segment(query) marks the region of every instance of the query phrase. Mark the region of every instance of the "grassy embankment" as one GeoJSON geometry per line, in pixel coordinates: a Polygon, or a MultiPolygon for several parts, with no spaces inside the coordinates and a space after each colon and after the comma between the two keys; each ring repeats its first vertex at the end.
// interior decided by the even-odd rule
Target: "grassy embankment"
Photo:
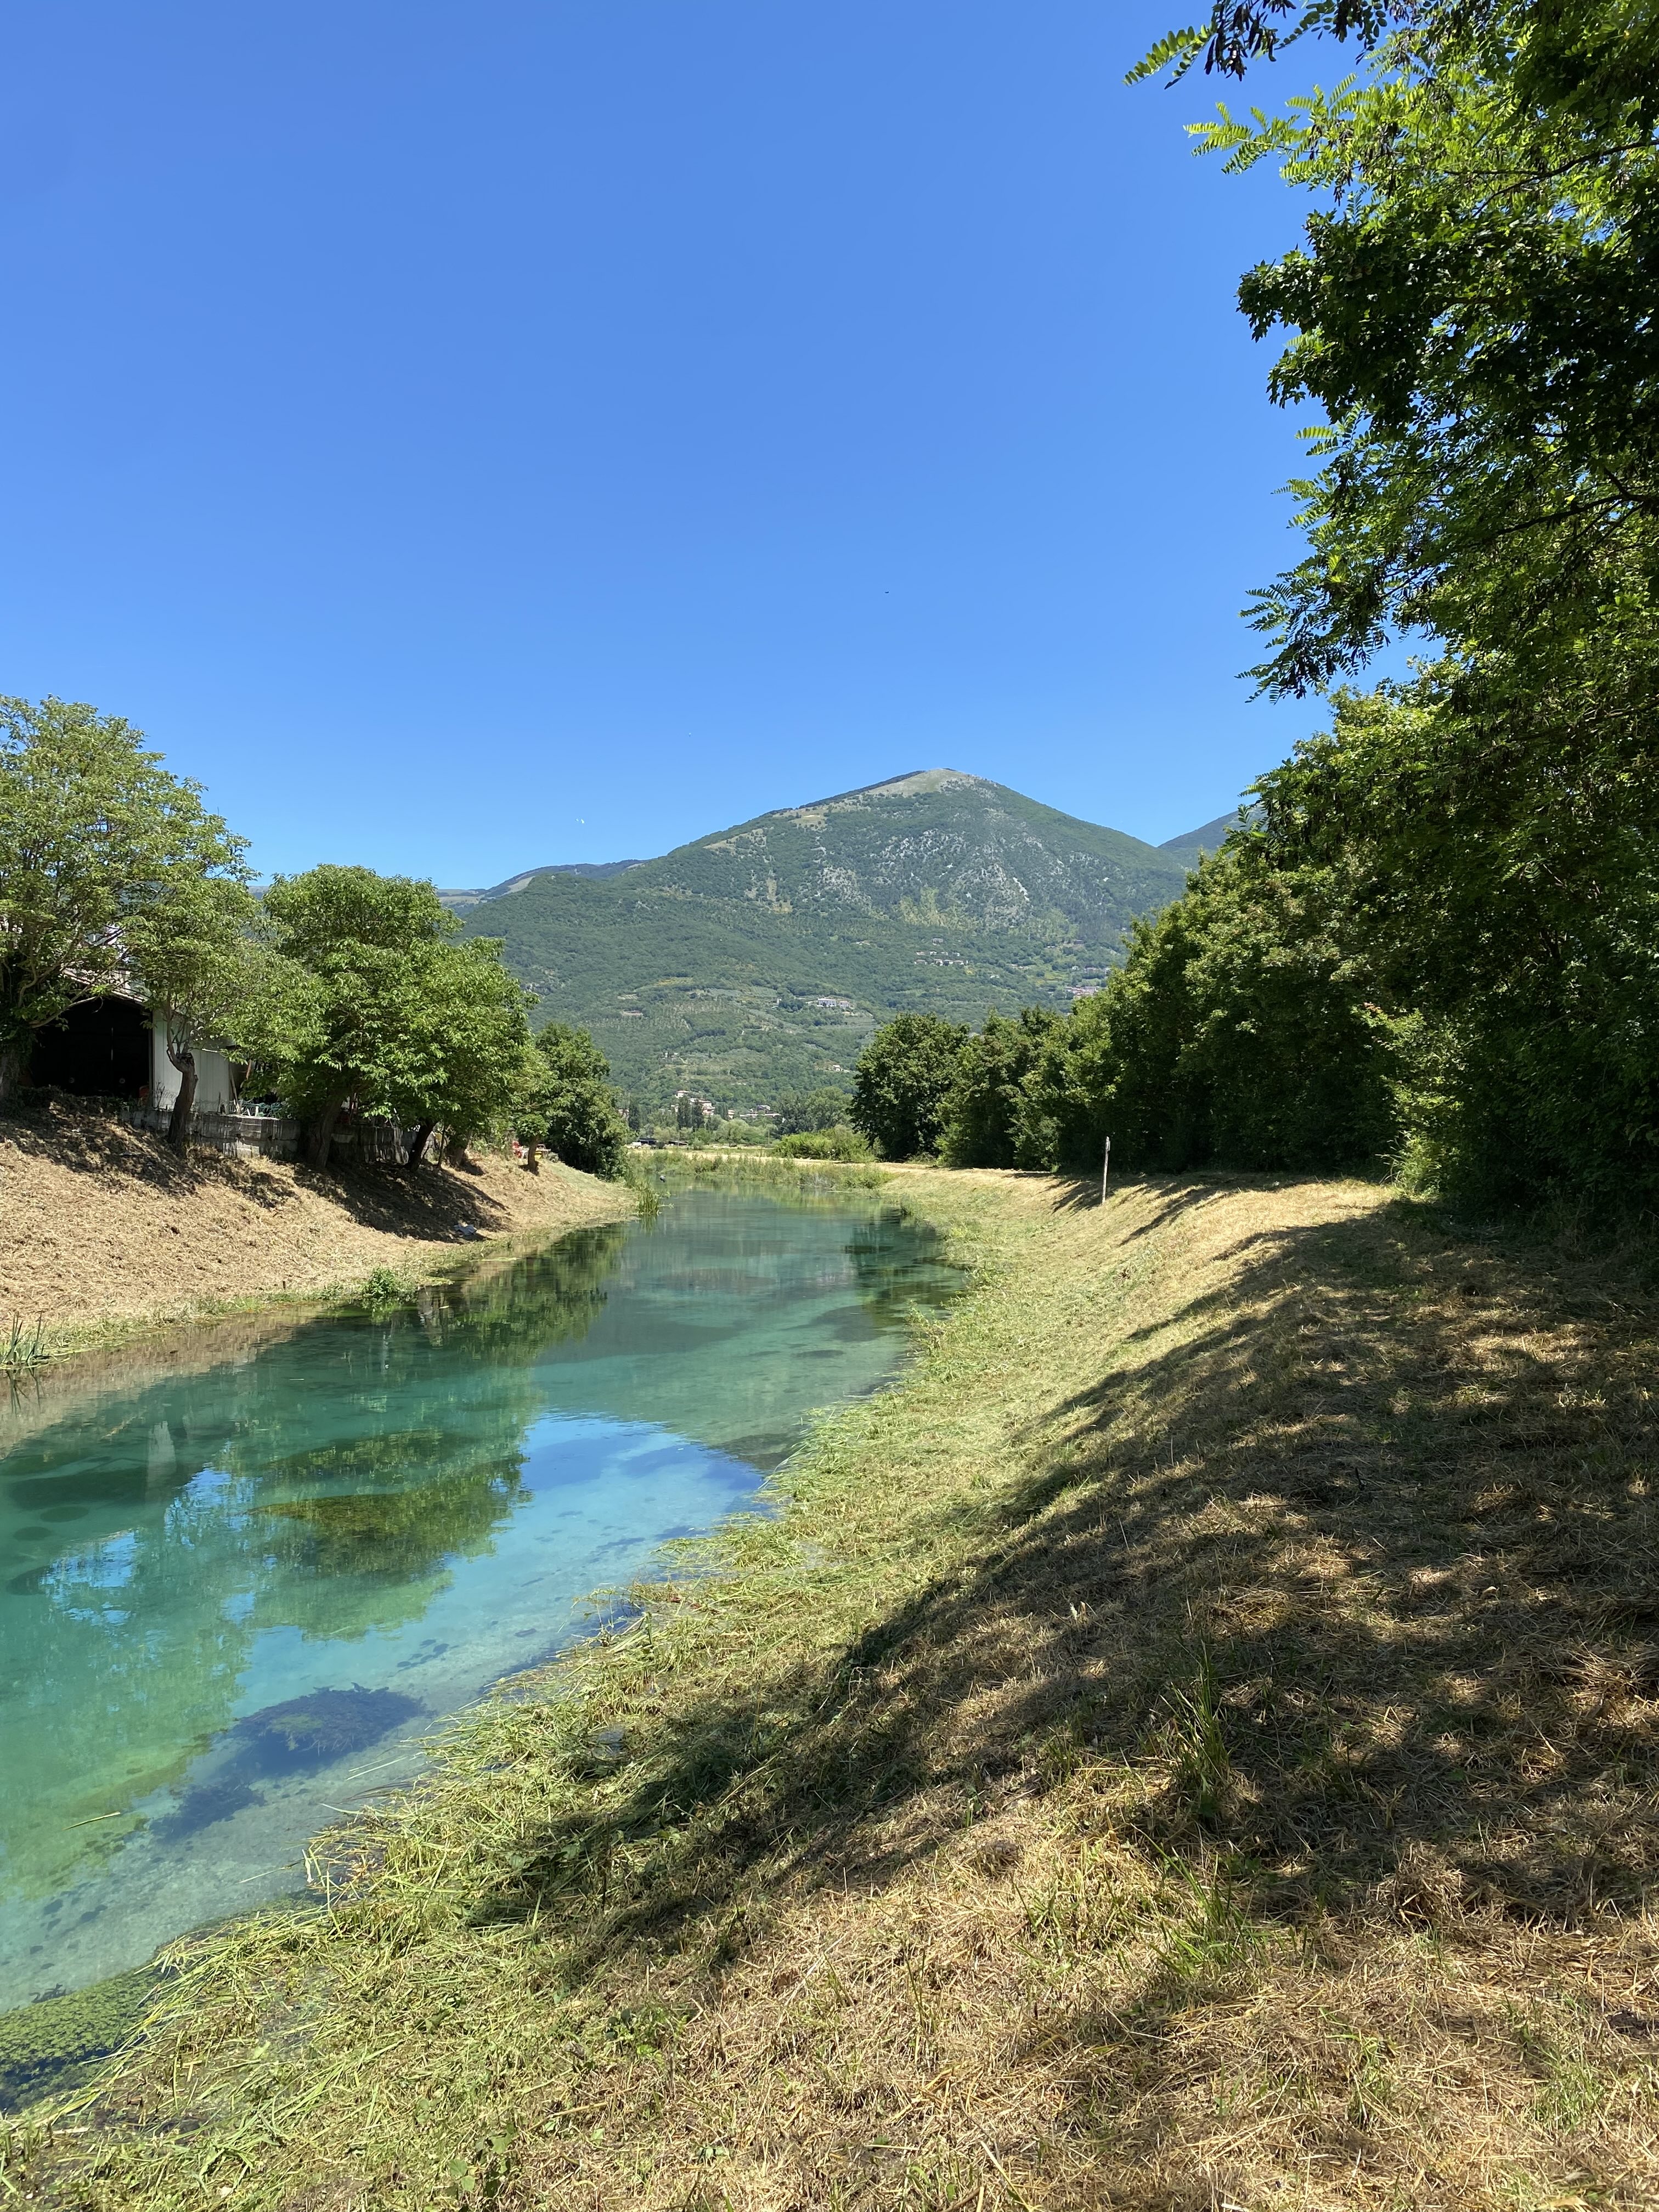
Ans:
{"type": "Polygon", "coordinates": [[[463,1224],[493,1240],[544,1241],[577,1226],[633,1212],[634,1194],[546,1160],[535,1177],[501,1155],[485,1152],[465,1168],[317,1174],[289,1162],[234,1159],[199,1148],[180,1161],[158,1135],[134,1129],[92,1106],[49,1095],[23,1103],[0,1122],[0,1352],[14,1326],[29,1344],[40,1322],[46,1349],[58,1354],[116,1341],[160,1323],[245,1312],[283,1300],[308,1304],[352,1292],[377,1268],[410,1282],[444,1273],[476,1258],[479,1243],[461,1235],[463,1224]]]}
{"type": "Polygon", "coordinates": [[[836,1413],[780,1480],[787,1510],[690,1548],[639,1622],[458,1731],[432,1784],[366,1817],[325,1854],[326,1910],[209,1938],[117,2082],[48,2142],[20,2133],[5,2170],[25,2200],[85,2207],[499,2208],[1116,2207],[1565,2207],[1655,2202],[1656,1954],[1644,1902],[1658,1850],[1659,1618],[1651,1533],[1653,1302],[1610,1261],[1452,1234],[1430,1213],[1364,1185],[1169,1180],[1124,1187],[1108,1205],[1037,1180],[908,1172],[896,1188],[949,1228],[979,1273],[897,1390],[836,1413]]]}

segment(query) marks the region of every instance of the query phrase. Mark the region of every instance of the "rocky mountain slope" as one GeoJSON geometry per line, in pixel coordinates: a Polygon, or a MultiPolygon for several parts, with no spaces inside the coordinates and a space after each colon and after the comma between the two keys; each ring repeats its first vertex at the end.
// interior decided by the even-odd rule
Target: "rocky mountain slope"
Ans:
{"type": "Polygon", "coordinates": [[[629,888],[656,887],[702,898],[737,899],[777,912],[879,913],[910,921],[942,918],[976,929],[1081,936],[1087,943],[1115,944],[1128,914],[1167,897],[1170,866],[1139,839],[1076,819],[984,779],[936,769],[770,814],[701,840],[629,872],[629,888]]]}
{"type": "Polygon", "coordinates": [[[596,871],[532,870],[492,894],[449,894],[473,933],[502,938],[512,969],[540,994],[539,1018],[574,1021],[592,1030],[623,1088],[654,1109],[684,1089],[738,1107],[768,1103],[784,1089],[845,1079],[873,1027],[898,1011],[925,1008],[977,1023],[990,1007],[1066,1004],[1107,972],[1129,921],[1178,895],[1185,878],[1181,859],[1122,833],[1070,817],[983,778],[935,769],[766,815],[692,842],[659,859],[596,871]]]}

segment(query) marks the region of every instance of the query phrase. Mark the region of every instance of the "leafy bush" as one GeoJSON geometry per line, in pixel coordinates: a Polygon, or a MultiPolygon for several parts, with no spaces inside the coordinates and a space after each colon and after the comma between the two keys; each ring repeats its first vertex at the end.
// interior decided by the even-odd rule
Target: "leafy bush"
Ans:
{"type": "Polygon", "coordinates": [[[869,1143],[858,1130],[842,1126],[823,1130],[799,1132],[781,1137],[771,1149],[776,1156],[787,1158],[854,1162],[868,1161],[873,1156],[869,1143]]]}

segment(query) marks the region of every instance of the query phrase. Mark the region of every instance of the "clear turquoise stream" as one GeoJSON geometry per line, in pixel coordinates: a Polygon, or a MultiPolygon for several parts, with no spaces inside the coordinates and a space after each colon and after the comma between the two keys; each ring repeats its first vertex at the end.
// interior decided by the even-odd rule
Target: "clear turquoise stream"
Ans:
{"type": "Polygon", "coordinates": [[[810,1412],[878,1388],[902,1358],[907,1317],[955,1287],[926,1233],[876,1202],[700,1187],[669,1194],[655,1222],[584,1231],[391,1314],[323,1320],[226,1357],[169,1375],[131,1388],[77,1392],[53,1419],[54,1376],[0,1420],[0,2007],[138,1964],[183,1930],[301,1887],[306,1841],[367,1795],[416,1772],[434,1722],[474,1702],[494,1681],[546,1658],[581,1629],[594,1589],[627,1585],[667,1538],[706,1528],[745,1501],[799,1437],[810,1412]]]}

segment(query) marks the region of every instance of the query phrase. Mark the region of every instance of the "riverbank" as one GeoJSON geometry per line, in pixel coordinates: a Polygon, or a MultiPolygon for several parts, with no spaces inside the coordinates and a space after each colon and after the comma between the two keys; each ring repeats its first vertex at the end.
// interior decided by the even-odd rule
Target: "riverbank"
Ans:
{"type": "Polygon", "coordinates": [[[1372,1185],[1182,1178],[1125,1185],[1109,1200],[1034,1177],[898,1170],[889,1192],[944,1226],[975,1277],[896,1389],[830,1416],[776,1482],[781,1510],[684,1548],[627,1634],[587,1645],[457,1732],[431,1785],[362,1817],[318,1855],[325,1911],[266,1919],[182,1952],[148,2045],[54,2144],[15,2137],[9,2178],[35,2201],[86,2207],[584,2206],[776,2212],[816,2206],[1453,2208],[1653,2203],[1659,1964],[1645,1904],[1658,1857],[1659,1602],[1651,1567],[1653,1297],[1612,1261],[1468,1234],[1372,1185]]]}
{"type": "Polygon", "coordinates": [[[198,1149],[180,1161],[159,1136],[131,1128],[88,1104],[51,1095],[0,1119],[0,1340],[15,1319],[30,1334],[43,1322],[48,1346],[60,1353],[117,1340],[156,1325],[234,1312],[275,1300],[313,1300],[352,1289],[378,1267],[411,1280],[445,1272],[478,1249],[470,1229],[489,1239],[550,1238],[578,1225],[631,1215],[635,1201],[628,1186],[602,1182],[548,1159],[537,1176],[501,1155],[484,1152],[465,1168],[320,1174],[288,1162],[236,1159],[198,1149]]]}

